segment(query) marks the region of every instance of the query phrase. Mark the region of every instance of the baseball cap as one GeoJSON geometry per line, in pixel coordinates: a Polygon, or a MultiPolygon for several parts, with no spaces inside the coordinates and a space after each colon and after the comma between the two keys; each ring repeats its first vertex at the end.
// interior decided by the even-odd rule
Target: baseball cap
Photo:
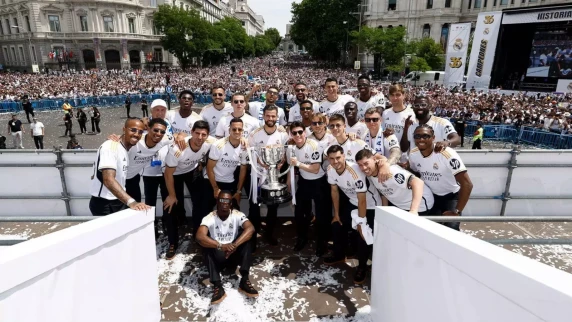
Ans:
{"type": "Polygon", "coordinates": [[[152,102],[151,106],[151,110],[152,109],[157,106],[167,107],[167,103],[162,99],[156,99],[152,102]]]}

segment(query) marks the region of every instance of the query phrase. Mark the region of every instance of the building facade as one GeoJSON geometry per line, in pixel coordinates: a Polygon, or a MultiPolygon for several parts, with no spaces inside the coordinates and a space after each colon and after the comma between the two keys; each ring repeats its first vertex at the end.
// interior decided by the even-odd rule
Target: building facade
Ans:
{"type": "Polygon", "coordinates": [[[229,0],[229,5],[234,13],[234,17],[240,20],[248,35],[253,36],[264,34],[265,24],[263,17],[261,15],[257,15],[250,7],[248,4],[248,0],[229,0]]]}
{"type": "Polygon", "coordinates": [[[3,70],[20,71],[34,71],[48,69],[57,70],[74,69],[78,70],[98,68],[103,69],[122,69],[161,68],[177,64],[176,58],[161,47],[159,31],[154,27],[153,15],[158,5],[168,4],[187,9],[194,8],[200,11],[202,16],[212,24],[230,13],[229,5],[218,0],[116,0],[102,2],[31,0],[33,1],[0,0],[0,63],[3,70]]]}
{"type": "Polygon", "coordinates": [[[277,49],[287,55],[288,54],[292,54],[305,53],[305,48],[304,46],[295,44],[293,40],[291,39],[290,35],[290,31],[292,24],[287,24],[286,27],[286,33],[282,40],[277,49]]]}
{"type": "MultiPolygon", "coordinates": [[[[454,23],[465,22],[472,22],[474,28],[478,14],[482,12],[495,11],[511,8],[563,3],[568,3],[570,0],[362,0],[362,14],[363,24],[370,27],[387,28],[402,26],[407,28],[407,39],[417,39],[429,36],[442,45],[445,51],[450,25],[454,23]]],[[[369,68],[373,65],[373,59],[368,59],[364,56],[361,63],[369,68]]]]}

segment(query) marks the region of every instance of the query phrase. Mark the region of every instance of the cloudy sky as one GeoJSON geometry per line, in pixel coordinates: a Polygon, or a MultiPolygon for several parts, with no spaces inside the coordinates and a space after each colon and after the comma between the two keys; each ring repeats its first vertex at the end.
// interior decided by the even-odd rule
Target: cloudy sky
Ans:
{"type": "Polygon", "coordinates": [[[281,36],[285,36],[286,24],[290,23],[291,17],[291,3],[294,2],[300,3],[300,0],[248,0],[249,6],[258,14],[263,16],[265,21],[265,29],[273,27],[279,30],[281,36]]]}

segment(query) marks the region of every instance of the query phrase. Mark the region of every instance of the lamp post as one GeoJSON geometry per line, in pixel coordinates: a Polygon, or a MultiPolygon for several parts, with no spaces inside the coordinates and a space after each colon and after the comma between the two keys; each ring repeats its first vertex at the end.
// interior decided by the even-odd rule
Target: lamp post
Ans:
{"type": "MultiPolygon", "coordinates": [[[[33,64],[31,50],[31,35],[32,35],[31,31],[28,31],[27,33],[28,37],[28,41],[30,64],[31,65],[33,64]]],[[[16,29],[20,32],[23,28],[22,28],[19,26],[11,26],[11,28],[16,29]]],[[[25,57],[24,58],[25,60],[25,57]]]]}

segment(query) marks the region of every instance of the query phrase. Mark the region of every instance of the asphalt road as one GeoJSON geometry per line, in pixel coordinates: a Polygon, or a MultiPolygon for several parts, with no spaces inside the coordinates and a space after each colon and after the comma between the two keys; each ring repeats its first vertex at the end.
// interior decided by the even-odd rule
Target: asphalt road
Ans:
{"type": "MultiPolygon", "coordinates": [[[[80,128],[76,118],[72,120],[73,124],[72,131],[76,136],[79,143],[84,149],[97,149],[106,139],[111,133],[119,134],[127,117],[125,108],[100,108],[101,117],[100,126],[101,134],[78,135],[80,128]]],[[[60,146],[66,148],[69,137],[63,136],[65,129],[63,118],[64,113],[61,109],[56,111],[44,111],[35,113],[38,121],[43,123],[45,128],[44,145],[45,150],[60,146]]],[[[30,129],[24,112],[20,112],[17,117],[22,121],[25,131],[23,145],[25,149],[35,149],[35,145],[30,133],[30,129]]],[[[11,118],[11,114],[0,114],[0,135],[7,137],[6,144],[8,149],[12,148],[12,137],[8,133],[8,122],[11,118]]],[[[143,117],[142,111],[138,105],[131,106],[131,117],[143,117]]],[[[91,122],[89,118],[86,126],[89,133],[91,130],[91,122]]],[[[200,111],[200,106],[195,111],[200,111]]],[[[175,108],[179,108],[177,104],[175,108]]]]}

